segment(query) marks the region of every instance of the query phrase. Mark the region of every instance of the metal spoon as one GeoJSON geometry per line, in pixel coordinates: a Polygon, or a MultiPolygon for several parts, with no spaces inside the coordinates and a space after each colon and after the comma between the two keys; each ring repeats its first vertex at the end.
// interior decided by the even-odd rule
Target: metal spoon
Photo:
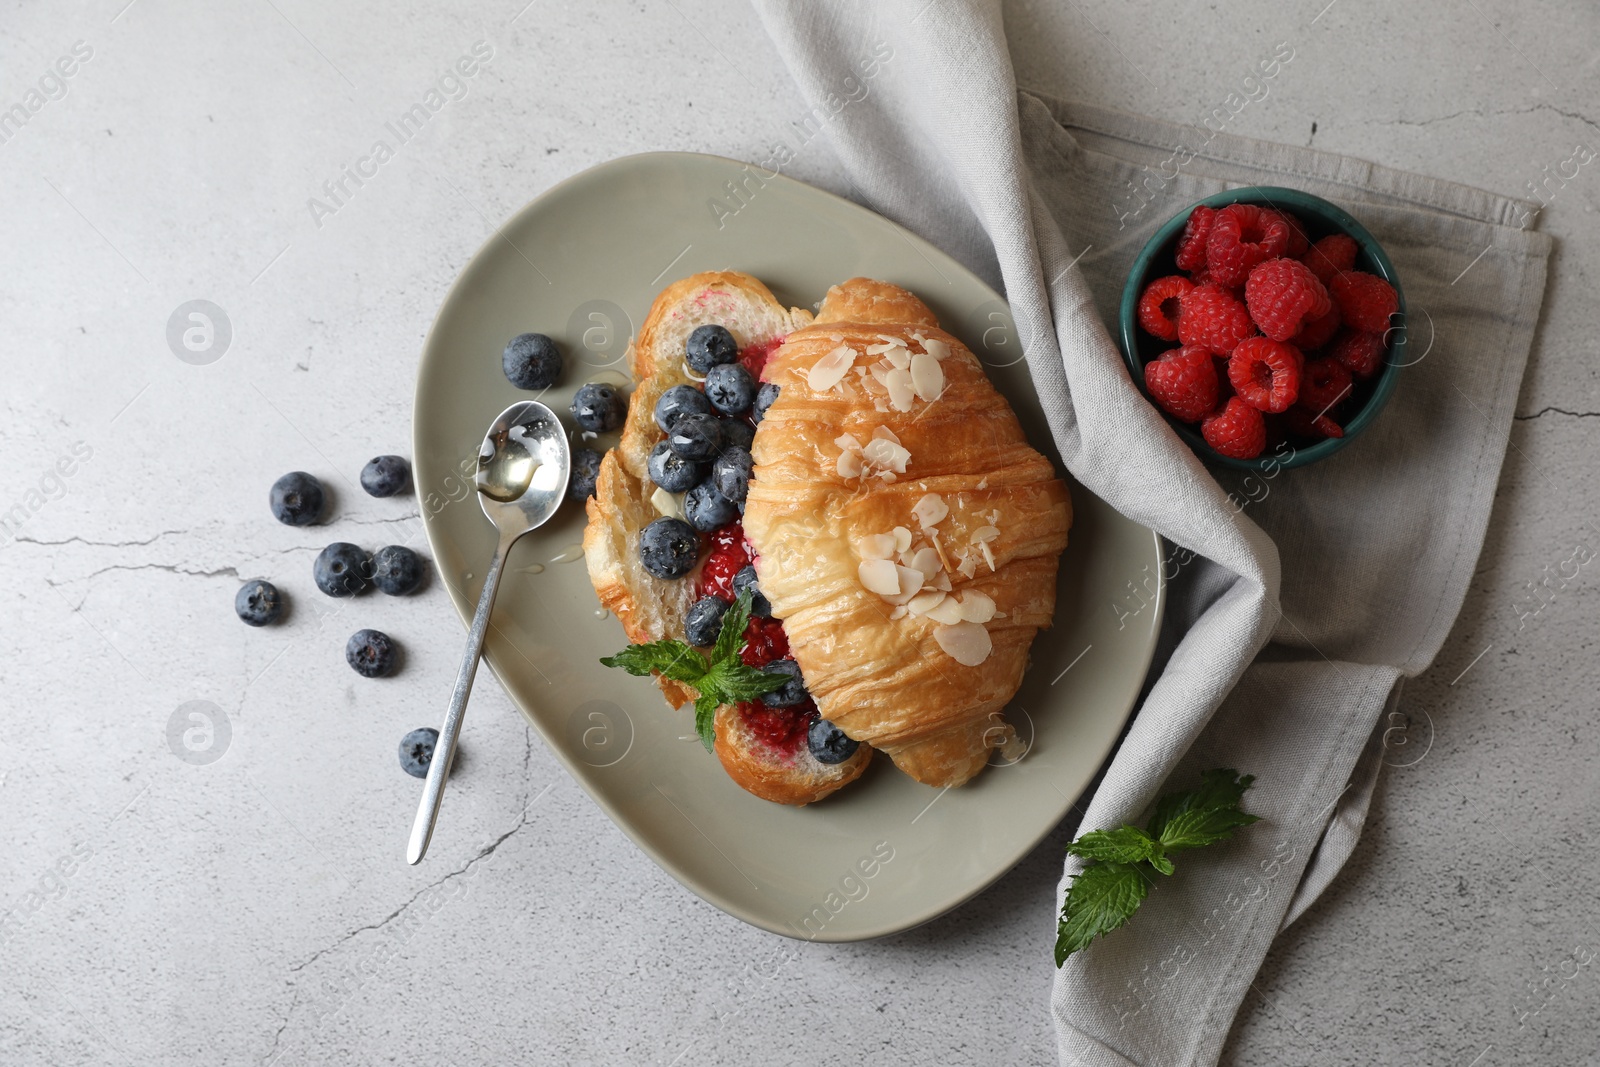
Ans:
{"type": "Polygon", "coordinates": [[[476,477],[479,503],[499,532],[499,543],[485,573],[483,589],[469,631],[466,650],[425,781],[423,794],[409,840],[406,860],[414,865],[424,857],[433,832],[498,587],[508,552],[516,540],[545,523],[556,511],[565,494],[570,472],[570,451],[562,425],[552,410],[537,401],[525,401],[509,407],[494,420],[480,447],[476,477]]]}

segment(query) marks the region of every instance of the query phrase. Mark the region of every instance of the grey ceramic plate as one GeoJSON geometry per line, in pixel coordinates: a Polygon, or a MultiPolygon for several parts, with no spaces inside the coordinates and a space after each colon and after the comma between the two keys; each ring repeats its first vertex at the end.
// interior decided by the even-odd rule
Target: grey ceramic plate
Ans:
{"type": "MultiPolygon", "coordinates": [[[[1031,668],[1007,715],[1033,744],[1019,763],[989,767],[965,788],[941,791],[917,784],[880,756],[862,779],[822,803],[797,809],[764,802],[737,787],[693,737],[692,713],[669,710],[653,685],[596,662],[626,644],[619,622],[601,614],[578,552],[585,516],[572,506],[514,547],[485,652],[495,674],[577,780],[633,841],[690,890],[734,916],[776,933],[825,941],[864,940],[914,927],[959,904],[1004,874],[1056,825],[1092,778],[1126,721],[1149,664],[1163,603],[1159,539],[1074,484],[1075,522],[1061,568],[1056,625],[1035,640],[1031,668]]],[[[717,157],[662,152],[613,160],[564,182],[518,212],[472,259],[442,306],[421,358],[415,411],[415,478],[435,563],[464,621],[472,614],[495,536],[464,480],[486,426],[504,406],[527,397],[504,379],[499,355],[509,337],[534,330],[550,334],[567,354],[567,373],[544,401],[563,413],[576,386],[598,376],[620,382],[627,342],[663,285],[697,270],[734,268],[753,273],[789,305],[814,306],[831,284],[860,274],[913,290],[984,360],[1036,446],[1057,458],[1004,304],[982,281],[933,246],[860,206],[794,181],[717,157]]]]}

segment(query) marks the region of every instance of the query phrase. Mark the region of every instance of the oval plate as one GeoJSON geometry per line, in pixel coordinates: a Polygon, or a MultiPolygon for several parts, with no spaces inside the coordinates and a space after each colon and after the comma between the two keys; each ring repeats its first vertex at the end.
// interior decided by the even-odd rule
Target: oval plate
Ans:
{"type": "MultiPolygon", "coordinates": [[[[764,802],[736,786],[693,736],[692,712],[669,709],[652,684],[598,664],[627,643],[619,622],[601,614],[578,551],[585,515],[571,506],[513,548],[485,652],[497,678],[575,778],[633,841],[692,892],[746,922],[780,934],[822,941],[856,941],[910,929],[962,903],[1005,873],[1057,824],[1090,781],[1127,721],[1149,665],[1164,602],[1160,539],[1073,484],[1075,520],[1060,571],[1056,622],[1033,645],[1031,668],[1006,714],[1031,747],[1019,762],[992,766],[963,788],[941,791],[917,784],[880,755],[862,779],[822,803],[796,809],[764,802]]],[[[427,339],[419,372],[414,425],[414,467],[423,518],[437,568],[464,622],[471,618],[496,535],[470,493],[470,472],[483,431],[503,408],[530,395],[509,385],[501,369],[501,349],[518,332],[537,331],[552,335],[568,358],[562,383],[539,398],[563,413],[577,385],[597,377],[623,382],[626,346],[660,288],[694,271],[735,268],[760,277],[785,304],[814,307],[831,284],[859,275],[890,281],[914,292],[983,359],[995,385],[1010,399],[1032,443],[1060,465],[1004,302],[976,276],[932,245],[869,210],[801,183],[723,158],[689,153],[652,153],[609,161],[556,186],[511,217],[474,257],[450,291],[427,339]]]]}

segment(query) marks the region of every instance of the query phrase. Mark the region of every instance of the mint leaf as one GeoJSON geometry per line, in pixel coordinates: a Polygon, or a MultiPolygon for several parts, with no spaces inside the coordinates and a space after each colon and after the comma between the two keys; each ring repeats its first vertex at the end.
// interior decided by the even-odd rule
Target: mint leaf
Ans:
{"type": "Polygon", "coordinates": [[[1055,948],[1055,960],[1059,969],[1070,954],[1084,948],[1095,939],[1125,924],[1133,915],[1148,893],[1149,883],[1134,863],[1096,862],[1075,877],[1068,890],[1058,927],[1058,937],[1055,948]]]}
{"type": "Polygon", "coordinates": [[[707,752],[713,752],[715,735],[714,726],[715,712],[720,703],[713,695],[703,694],[695,700],[695,722],[696,730],[707,752]]]}
{"type": "Polygon", "coordinates": [[[1151,860],[1162,853],[1161,845],[1138,827],[1124,826],[1113,830],[1097,830],[1083,835],[1067,846],[1067,853],[1086,859],[1111,862],[1134,863],[1144,860],[1151,860]]]}
{"type": "Polygon", "coordinates": [[[1226,840],[1240,827],[1258,821],[1258,817],[1242,811],[1238,804],[1255,779],[1250,775],[1240,776],[1231,770],[1218,769],[1204,772],[1199,789],[1162,796],[1146,829],[1130,826],[1090,831],[1066,846],[1068,853],[1090,861],[1081,874],[1074,877],[1063,904],[1055,950],[1056,966],[1061,967],[1068,956],[1129,921],[1148,893],[1154,872],[1169,876],[1175,869],[1168,853],[1226,840]]]}
{"type": "Polygon", "coordinates": [[[748,588],[738,596],[724,614],[711,659],[713,665],[736,656],[744,642],[744,637],[748,624],[753,596],[748,588]]]}
{"type": "Polygon", "coordinates": [[[1200,788],[1190,792],[1170,794],[1161,799],[1149,826],[1149,833],[1159,840],[1165,850],[1174,851],[1197,847],[1227,839],[1240,827],[1257,821],[1257,817],[1244,812],[1238,807],[1243,795],[1254,781],[1253,776],[1238,776],[1235,771],[1219,769],[1205,772],[1200,788]]]}
{"type": "Polygon", "coordinates": [[[607,667],[618,667],[635,676],[646,676],[658,672],[670,679],[695,686],[708,670],[701,654],[683,642],[672,639],[664,639],[645,644],[629,645],[614,656],[601,658],[600,662],[607,667]]]}
{"type": "Polygon", "coordinates": [[[719,662],[705,675],[703,691],[713,692],[721,702],[733,704],[757,699],[780,688],[790,680],[788,676],[775,673],[770,674],[749,666],[736,658],[719,662]]]}

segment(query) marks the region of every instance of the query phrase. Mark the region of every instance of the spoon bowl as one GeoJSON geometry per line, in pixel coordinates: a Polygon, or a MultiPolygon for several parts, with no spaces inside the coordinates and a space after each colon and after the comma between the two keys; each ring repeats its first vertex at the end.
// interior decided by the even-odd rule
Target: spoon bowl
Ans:
{"type": "Polygon", "coordinates": [[[484,576],[484,584],[469,632],[464,656],[424,784],[423,794],[408,843],[407,862],[416,865],[426,853],[438,815],[467,704],[507,554],[516,541],[552,518],[564,498],[570,476],[571,456],[565,431],[554,411],[538,401],[522,401],[507,408],[494,420],[480,445],[475,482],[481,507],[499,533],[498,545],[484,576]]]}

